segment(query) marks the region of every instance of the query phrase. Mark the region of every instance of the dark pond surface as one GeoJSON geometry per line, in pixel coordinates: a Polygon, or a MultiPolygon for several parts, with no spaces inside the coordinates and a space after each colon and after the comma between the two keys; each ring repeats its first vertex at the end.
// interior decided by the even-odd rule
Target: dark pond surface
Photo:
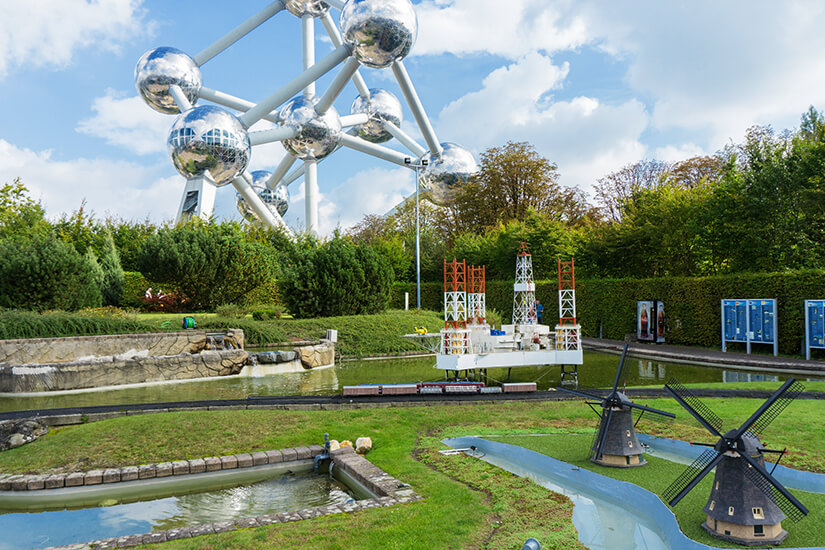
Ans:
{"type": "MultiPolygon", "coordinates": [[[[186,382],[156,384],[118,389],[112,388],[50,395],[16,396],[0,396],[0,411],[138,403],[240,398],[269,395],[326,395],[339,394],[343,386],[372,383],[393,383],[444,380],[444,372],[434,369],[435,357],[424,358],[348,361],[331,368],[310,371],[253,378],[249,377],[228,377],[186,382]]],[[[735,382],[765,380],[783,380],[785,376],[768,373],[756,374],[718,368],[627,358],[622,380],[628,385],[662,385],[672,376],[684,383],[713,382],[735,382]]],[[[606,387],[612,385],[619,359],[618,355],[584,351],[584,365],[579,367],[579,387],[606,387]]],[[[561,382],[559,366],[513,368],[510,375],[510,382],[537,382],[539,391],[558,386],[561,382]]],[[[489,369],[489,384],[493,385],[507,380],[507,369],[489,369]]]]}
{"type": "Polygon", "coordinates": [[[0,515],[0,550],[18,550],[47,547],[170,529],[184,526],[234,520],[247,517],[298,510],[313,507],[343,503],[353,498],[344,485],[324,475],[303,474],[280,476],[254,484],[225,489],[137,502],[80,509],[32,513],[9,513],[0,515]]]}

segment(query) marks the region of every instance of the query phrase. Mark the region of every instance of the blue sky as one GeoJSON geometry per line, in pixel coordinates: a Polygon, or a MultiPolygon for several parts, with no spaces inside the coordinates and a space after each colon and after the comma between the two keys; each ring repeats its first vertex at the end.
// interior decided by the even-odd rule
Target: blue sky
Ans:
{"type": "MultiPolygon", "coordinates": [[[[674,160],[716,151],[755,124],[794,128],[808,105],[825,106],[825,4],[815,0],[694,2],[561,0],[415,0],[419,21],[418,39],[405,63],[440,140],[458,142],[476,153],[511,140],[527,140],[558,165],[562,183],[589,190],[599,177],[643,158],[674,160]]],[[[0,183],[20,177],[52,217],[77,209],[84,199],[97,215],[163,221],[174,217],[184,183],[166,154],[165,137],[175,117],[155,113],[138,99],[133,80],[134,65],[143,52],[157,46],[174,46],[193,55],[267,4],[267,0],[224,2],[137,0],[0,0],[0,183]]],[[[204,85],[257,102],[300,72],[300,21],[284,10],[203,67],[204,85]]],[[[350,226],[368,213],[381,215],[414,189],[412,173],[356,152],[341,150],[319,165],[321,232],[350,226]]],[[[272,169],[284,153],[279,144],[254,148],[250,169],[272,169]]],[[[360,69],[370,87],[384,87],[401,97],[390,70],[360,69]]],[[[289,187],[293,200],[286,221],[297,228],[303,225],[302,188],[299,181],[289,187]]],[[[218,189],[216,213],[235,217],[233,189],[218,189]]],[[[357,92],[350,83],[335,105],[345,115],[357,92]]],[[[321,24],[316,22],[317,57],[332,49],[321,24]]],[[[423,143],[407,108],[403,128],[423,143]]],[[[328,78],[318,81],[319,93],[325,89],[328,78]]]]}

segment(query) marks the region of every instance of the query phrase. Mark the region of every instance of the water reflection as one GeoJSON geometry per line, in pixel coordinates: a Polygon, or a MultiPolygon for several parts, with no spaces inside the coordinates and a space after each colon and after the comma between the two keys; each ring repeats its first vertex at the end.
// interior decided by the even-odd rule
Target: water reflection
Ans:
{"type": "MultiPolygon", "coordinates": [[[[331,368],[259,377],[227,377],[196,381],[156,384],[137,387],[41,396],[0,396],[0,411],[119,404],[243,398],[250,396],[283,395],[331,395],[340,393],[342,386],[370,383],[393,383],[444,380],[444,373],[434,368],[435,357],[424,358],[348,361],[331,368]]],[[[644,359],[633,359],[625,369],[620,383],[629,386],[662,385],[672,376],[684,383],[738,382],[766,380],[781,381],[787,377],[775,373],[757,374],[644,359]]],[[[584,351],[584,364],[578,368],[578,382],[581,387],[607,387],[612,385],[619,359],[618,355],[584,351]]],[[[560,366],[512,368],[509,382],[536,382],[539,391],[561,385],[560,366]]],[[[508,369],[490,369],[487,384],[494,385],[508,381],[508,369]]]]}
{"type": "Polygon", "coordinates": [[[84,541],[164,530],[182,526],[234,520],[241,518],[303,509],[318,506],[340,504],[351,499],[345,486],[327,476],[315,475],[286,475],[250,485],[221,490],[104,507],[36,513],[13,513],[0,515],[0,530],[3,534],[0,544],[0,550],[18,550],[70,544],[84,541]]]}

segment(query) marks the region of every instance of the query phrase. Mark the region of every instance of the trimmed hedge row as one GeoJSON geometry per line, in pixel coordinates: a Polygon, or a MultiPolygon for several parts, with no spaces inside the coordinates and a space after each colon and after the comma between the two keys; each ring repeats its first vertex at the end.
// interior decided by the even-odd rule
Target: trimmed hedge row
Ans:
{"type": "MultiPolygon", "coordinates": [[[[627,333],[636,333],[636,300],[660,299],[665,302],[667,343],[715,348],[721,348],[721,300],[744,298],[777,298],[779,350],[784,354],[798,354],[803,350],[804,326],[804,299],[825,299],[825,270],[802,270],[792,272],[731,275],[695,278],[607,279],[578,280],[576,291],[577,315],[586,336],[598,337],[600,332],[604,338],[622,339],[627,333]]],[[[487,281],[486,304],[500,312],[506,320],[510,320],[512,309],[512,281],[487,281]]],[[[536,282],[536,295],[545,307],[545,322],[551,324],[558,308],[557,295],[557,281],[536,282]]],[[[443,309],[442,284],[425,282],[422,286],[422,307],[439,311],[443,309]]],[[[415,284],[397,283],[393,290],[391,307],[403,307],[405,292],[410,292],[410,303],[415,304],[415,284]]],[[[759,346],[755,350],[771,348],[759,346]]]]}

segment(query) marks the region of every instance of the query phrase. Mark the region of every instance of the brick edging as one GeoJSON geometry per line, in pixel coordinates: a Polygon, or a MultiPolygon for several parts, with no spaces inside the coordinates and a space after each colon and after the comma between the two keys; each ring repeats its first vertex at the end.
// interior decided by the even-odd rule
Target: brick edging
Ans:
{"type": "Polygon", "coordinates": [[[184,475],[272,464],[304,459],[312,459],[323,452],[321,445],[311,445],[284,449],[166,462],[82,472],[73,472],[65,474],[33,475],[0,474],[0,491],[20,491],[43,490],[104,484],[184,475]]]}
{"type": "MultiPolygon", "coordinates": [[[[296,511],[257,516],[235,520],[170,529],[170,530],[102,539],[94,541],[46,548],[41,550],[106,550],[135,547],[146,544],[154,544],[212,534],[282,523],[287,523],[342,513],[351,513],[367,509],[393,506],[424,500],[410,486],[394,478],[362,456],[355,454],[352,447],[345,447],[331,453],[331,460],[378,496],[374,498],[303,509],[296,511]]],[[[296,451],[300,449],[320,449],[319,455],[324,451],[322,447],[314,445],[309,447],[299,447],[280,451],[296,451]]],[[[240,455],[227,455],[233,457],[240,455]]]]}

